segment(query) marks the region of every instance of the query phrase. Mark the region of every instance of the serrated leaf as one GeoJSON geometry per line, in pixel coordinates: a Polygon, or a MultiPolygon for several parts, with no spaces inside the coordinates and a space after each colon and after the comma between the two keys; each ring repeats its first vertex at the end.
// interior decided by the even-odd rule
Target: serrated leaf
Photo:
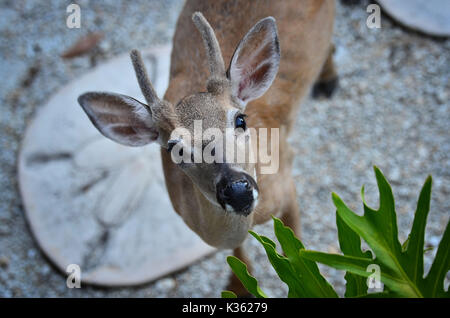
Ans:
{"type": "Polygon", "coordinates": [[[427,179],[420,193],[412,228],[407,240],[406,241],[406,249],[404,253],[406,260],[404,263],[406,270],[410,275],[413,282],[419,283],[423,278],[424,274],[423,265],[424,245],[425,229],[430,206],[432,179],[430,175],[427,179]]]}
{"type": "MultiPolygon", "coordinates": [[[[233,272],[238,278],[242,283],[247,290],[249,292],[253,295],[258,298],[265,298],[267,297],[263,291],[259,288],[257,280],[252,276],[248,273],[247,265],[237,258],[233,256],[228,256],[227,261],[233,272]]],[[[223,297],[223,292],[222,295],[223,297]]]]}
{"type": "Polygon", "coordinates": [[[353,273],[362,276],[367,277],[372,273],[365,270],[369,265],[373,264],[373,260],[365,258],[360,257],[348,256],[336,254],[330,254],[326,253],[307,250],[300,250],[300,256],[310,260],[324,264],[340,270],[346,270],[353,273]]]}
{"type": "Polygon", "coordinates": [[[365,215],[360,216],[350,210],[334,192],[332,197],[337,210],[336,219],[340,246],[344,255],[330,254],[304,250],[301,241],[296,238],[292,231],[279,220],[274,218],[275,233],[287,258],[279,254],[273,241],[266,237],[250,232],[264,247],[271,263],[281,280],[289,286],[289,297],[317,297],[327,293],[327,286],[322,284],[324,280],[314,262],[319,262],[337,269],[346,271],[347,288],[346,297],[450,297],[450,290],[444,291],[444,279],[450,268],[450,223],[446,228],[435,258],[427,277],[423,278],[424,237],[427,217],[429,213],[432,177],[427,179],[421,191],[410,235],[402,246],[399,241],[394,200],[391,187],[378,168],[374,167],[380,198],[379,210],[371,209],[364,200],[364,186],[361,193],[365,215]],[[373,273],[378,275],[385,286],[383,292],[367,294],[365,277],[372,277],[373,273]],[[361,252],[361,237],[370,246],[376,258],[369,252],[361,252]],[[373,272],[368,268],[372,264],[378,265],[377,271],[373,272]]]}
{"type": "Polygon", "coordinates": [[[270,262],[281,280],[286,283],[289,289],[288,296],[293,298],[304,297],[308,297],[308,295],[301,283],[298,277],[287,258],[281,255],[276,251],[276,247],[275,243],[265,236],[261,236],[252,231],[248,232],[257,239],[263,246],[265,250],[270,262]]]}
{"type": "Polygon", "coordinates": [[[365,278],[356,274],[354,274],[348,271],[347,270],[344,277],[346,281],[346,288],[344,296],[347,298],[360,297],[362,297],[368,294],[368,287],[365,278]]]}
{"type": "Polygon", "coordinates": [[[301,258],[298,251],[305,248],[304,247],[300,240],[296,237],[291,229],[285,226],[280,219],[273,217],[275,234],[281,246],[283,251],[290,262],[294,270],[299,277],[306,294],[310,297],[320,297],[333,298],[338,296],[332,287],[321,274],[316,263],[305,259],[301,258]]]}
{"type": "Polygon", "coordinates": [[[237,296],[234,292],[230,291],[222,291],[221,296],[223,298],[237,298],[237,296]]]}
{"type": "Polygon", "coordinates": [[[375,167],[375,172],[379,189],[380,199],[380,206],[378,210],[374,210],[368,207],[364,200],[364,192],[362,192],[362,196],[364,207],[364,216],[359,216],[349,209],[339,197],[333,193],[333,200],[339,215],[346,224],[355,232],[364,239],[374,252],[377,260],[382,267],[382,281],[384,275],[395,279],[384,279],[385,282],[394,292],[403,293],[408,297],[421,297],[422,295],[415,285],[411,282],[401,266],[401,262],[399,258],[401,251],[401,247],[397,237],[394,237],[397,233],[396,217],[394,205],[394,200],[391,188],[379,169],[375,167]],[[399,281],[403,284],[395,284],[395,281],[399,281]],[[392,287],[389,282],[394,282],[392,287]]]}
{"type": "MultiPolygon", "coordinates": [[[[423,270],[423,241],[431,191],[431,177],[426,181],[420,195],[413,225],[408,241],[402,248],[398,240],[397,226],[393,195],[389,184],[379,169],[374,166],[380,197],[380,206],[378,211],[368,207],[364,200],[364,190],[362,196],[364,207],[364,216],[359,216],[349,209],[337,195],[333,193],[333,199],[339,215],[348,227],[364,239],[376,255],[376,262],[381,268],[381,279],[385,284],[386,289],[398,296],[405,297],[422,297],[430,295],[443,295],[443,281],[446,265],[448,270],[448,241],[444,246],[440,259],[436,259],[435,272],[426,283],[430,290],[424,289],[423,270]]],[[[444,233],[443,241],[447,240],[444,233]]]]}
{"type": "Polygon", "coordinates": [[[447,225],[439,246],[433,263],[427,276],[424,281],[424,287],[427,297],[450,297],[450,287],[446,293],[444,290],[444,282],[445,276],[450,269],[450,221],[447,225]]]}
{"type": "MultiPolygon", "coordinates": [[[[335,268],[339,270],[344,270],[364,277],[368,277],[372,275],[372,271],[367,271],[368,266],[372,264],[376,264],[373,260],[365,258],[359,257],[347,256],[335,254],[331,254],[319,252],[303,250],[300,253],[301,256],[306,258],[326,265],[335,268]]],[[[385,273],[381,273],[381,280],[384,284],[391,285],[395,285],[395,292],[400,291],[400,294],[406,290],[408,286],[405,286],[405,283],[399,280],[395,277],[385,273]]]]}
{"type": "MultiPolygon", "coordinates": [[[[349,227],[345,223],[341,218],[337,212],[336,215],[336,221],[338,232],[338,236],[340,248],[344,255],[348,256],[352,256],[371,259],[372,257],[370,251],[363,253],[361,249],[361,241],[359,236],[349,227]]],[[[368,287],[366,281],[366,279],[362,276],[354,274],[350,272],[346,272],[345,277],[346,283],[346,288],[345,297],[361,297],[367,294],[368,287]]]]}
{"type": "Polygon", "coordinates": [[[402,247],[402,252],[406,252],[407,248],[408,250],[409,239],[409,235],[408,238],[403,242],[402,247]]]}
{"type": "Polygon", "coordinates": [[[391,295],[385,291],[382,292],[368,293],[364,295],[356,297],[359,298],[385,298],[393,296],[391,295]]]}

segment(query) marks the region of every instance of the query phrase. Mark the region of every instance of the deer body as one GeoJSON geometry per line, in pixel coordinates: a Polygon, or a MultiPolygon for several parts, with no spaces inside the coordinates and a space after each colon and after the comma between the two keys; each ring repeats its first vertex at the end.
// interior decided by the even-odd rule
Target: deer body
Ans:
{"type": "Polygon", "coordinates": [[[168,192],[175,209],[195,232],[201,232],[202,239],[214,246],[220,246],[227,236],[233,237],[235,241],[242,241],[251,225],[265,223],[272,214],[278,216],[284,212],[289,213],[297,203],[291,172],[292,153],[286,140],[290,131],[301,100],[309,91],[311,86],[319,74],[330,49],[334,14],[334,1],[324,0],[300,1],[296,0],[278,1],[208,1],[196,0],[187,2],[179,18],[173,42],[173,50],[171,61],[170,82],[164,99],[174,103],[193,92],[204,91],[208,75],[208,68],[205,51],[192,43],[201,43],[201,37],[191,20],[192,14],[197,11],[202,12],[214,29],[225,61],[230,61],[233,54],[244,33],[258,21],[268,16],[273,16],[277,22],[281,51],[281,58],[277,77],[270,88],[263,96],[247,105],[246,112],[248,116],[247,122],[249,127],[280,128],[279,163],[279,173],[260,175],[257,168],[257,177],[261,200],[255,209],[252,220],[236,220],[235,224],[227,224],[222,213],[208,213],[216,207],[208,202],[184,173],[176,169],[168,153],[162,149],[162,159],[168,192]]]}
{"type": "MultiPolygon", "coordinates": [[[[252,225],[264,223],[274,214],[280,218],[299,235],[299,214],[295,187],[291,172],[293,154],[287,142],[300,103],[316,80],[335,74],[330,56],[334,11],[334,0],[289,0],[277,1],[219,0],[215,1],[187,0],[179,18],[173,41],[169,86],[163,99],[159,99],[152,87],[138,52],[133,50],[131,56],[139,84],[148,105],[127,96],[111,93],[87,93],[80,96],[79,102],[93,123],[103,135],[120,143],[132,146],[140,146],[157,141],[161,146],[161,155],[167,190],[174,208],[188,226],[207,243],[218,248],[231,248],[239,258],[246,258],[240,247],[252,225]],[[247,128],[279,128],[279,138],[269,142],[276,142],[280,155],[274,158],[279,169],[273,174],[261,174],[261,162],[236,163],[231,161],[226,148],[225,162],[175,163],[174,152],[183,155],[206,149],[203,141],[193,145],[184,136],[173,138],[173,132],[180,127],[192,133],[195,120],[202,120],[202,125],[223,132],[230,128],[234,131],[233,138],[249,136],[243,144],[257,144],[247,128]]],[[[241,294],[245,292],[234,276],[230,288],[241,294]]],[[[213,150],[220,149],[220,140],[214,139],[213,150]]]]}

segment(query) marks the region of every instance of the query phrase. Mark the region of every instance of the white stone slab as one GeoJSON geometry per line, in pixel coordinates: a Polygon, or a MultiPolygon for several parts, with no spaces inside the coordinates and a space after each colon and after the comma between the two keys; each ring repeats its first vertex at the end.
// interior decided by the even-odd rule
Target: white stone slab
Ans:
{"type": "Polygon", "coordinates": [[[433,36],[447,37],[450,36],[450,0],[377,0],[387,13],[402,24],[408,27],[433,36]]]}
{"type": "MultiPolygon", "coordinates": [[[[158,145],[154,144],[139,148],[121,146],[103,137],[93,126],[77,102],[77,97],[85,91],[109,91],[129,95],[143,101],[129,57],[125,54],[108,62],[66,86],[50,98],[49,102],[39,110],[27,130],[21,146],[18,165],[20,189],[29,225],[39,245],[52,262],[63,272],[69,264],[78,264],[81,268],[82,283],[112,286],[142,284],[182,268],[214,251],[186,226],[171,206],[164,182],[158,145]]],[[[150,75],[159,96],[163,96],[168,84],[170,57],[170,47],[161,47],[142,52],[150,75]]]]}

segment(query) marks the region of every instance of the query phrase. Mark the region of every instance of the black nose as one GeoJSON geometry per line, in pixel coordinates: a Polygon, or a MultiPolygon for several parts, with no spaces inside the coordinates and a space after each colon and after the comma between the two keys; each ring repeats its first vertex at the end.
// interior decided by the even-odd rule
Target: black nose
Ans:
{"type": "Polygon", "coordinates": [[[256,183],[251,177],[246,174],[242,174],[239,179],[231,180],[225,177],[218,182],[216,186],[216,194],[219,204],[226,210],[230,210],[230,207],[235,212],[239,214],[246,215],[250,214],[253,203],[256,198],[254,197],[258,190],[257,189],[256,183]]]}

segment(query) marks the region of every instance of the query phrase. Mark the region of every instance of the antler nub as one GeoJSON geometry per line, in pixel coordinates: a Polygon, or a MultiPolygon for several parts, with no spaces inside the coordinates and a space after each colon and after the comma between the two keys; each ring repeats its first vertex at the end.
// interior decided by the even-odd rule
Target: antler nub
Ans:
{"type": "Polygon", "coordinates": [[[139,85],[144,96],[149,106],[160,100],[159,99],[148,77],[140,52],[137,50],[132,50],[130,55],[139,85]]]}
{"type": "Polygon", "coordinates": [[[212,28],[201,12],[195,12],[192,17],[194,23],[201,34],[204,44],[209,64],[210,76],[214,78],[221,78],[225,77],[225,67],[219,44],[212,28]]]}

